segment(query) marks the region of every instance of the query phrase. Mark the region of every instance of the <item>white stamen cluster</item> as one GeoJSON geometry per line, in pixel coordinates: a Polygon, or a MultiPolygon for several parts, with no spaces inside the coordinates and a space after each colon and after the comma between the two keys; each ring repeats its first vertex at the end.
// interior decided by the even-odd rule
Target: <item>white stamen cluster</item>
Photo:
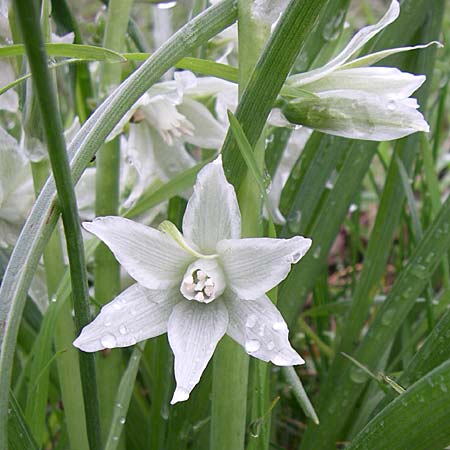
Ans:
{"type": "Polygon", "coordinates": [[[196,269],[192,274],[184,278],[182,286],[186,292],[190,294],[196,301],[207,303],[214,299],[215,284],[211,277],[209,277],[207,273],[200,269],[196,269]]]}

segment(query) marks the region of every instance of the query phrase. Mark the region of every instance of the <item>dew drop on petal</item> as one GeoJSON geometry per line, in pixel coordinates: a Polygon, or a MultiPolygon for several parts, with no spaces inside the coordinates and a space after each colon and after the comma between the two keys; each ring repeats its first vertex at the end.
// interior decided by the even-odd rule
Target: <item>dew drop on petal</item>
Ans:
{"type": "Polygon", "coordinates": [[[255,352],[259,350],[261,345],[259,341],[255,339],[252,339],[245,342],[245,350],[249,353],[255,352]]]}
{"type": "Polygon", "coordinates": [[[105,335],[101,337],[101,345],[105,348],[111,348],[115,347],[116,343],[116,339],[114,335],[110,334],[105,334],[105,335]]]}
{"type": "Polygon", "coordinates": [[[253,328],[255,326],[257,319],[255,315],[253,314],[252,314],[248,316],[245,325],[249,328],[253,328]]]}
{"type": "Polygon", "coordinates": [[[127,327],[125,325],[121,325],[119,329],[120,334],[125,335],[128,331],[127,327]]]}
{"type": "Polygon", "coordinates": [[[390,111],[394,111],[396,108],[396,104],[394,100],[390,100],[387,104],[387,109],[390,111]]]}
{"type": "Polygon", "coordinates": [[[275,345],[273,341],[271,341],[267,343],[267,346],[268,350],[273,350],[275,346],[275,345]]]}
{"type": "Polygon", "coordinates": [[[280,321],[278,322],[274,322],[272,326],[273,330],[278,331],[287,330],[287,326],[285,322],[280,321]]]}

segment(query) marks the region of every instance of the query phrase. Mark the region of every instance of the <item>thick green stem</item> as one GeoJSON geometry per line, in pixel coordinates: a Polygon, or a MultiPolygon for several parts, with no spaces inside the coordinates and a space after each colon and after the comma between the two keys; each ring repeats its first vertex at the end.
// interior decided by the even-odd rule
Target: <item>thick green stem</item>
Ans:
{"type": "MultiPolygon", "coordinates": [[[[117,215],[119,207],[120,149],[120,142],[118,137],[103,146],[97,154],[96,165],[96,197],[95,212],[97,216],[117,215]]],[[[106,441],[113,413],[116,395],[121,379],[122,365],[121,350],[103,351],[97,361],[97,370],[100,382],[99,387],[100,416],[102,425],[103,440],[106,441]]],[[[120,291],[120,266],[112,253],[106,245],[101,243],[95,253],[95,260],[94,283],[96,301],[100,304],[105,304],[112,300],[120,291]]],[[[103,43],[104,47],[120,52],[124,50],[124,37],[128,24],[132,0],[111,0],[108,5],[108,12],[103,43]]],[[[102,96],[119,83],[121,78],[121,66],[117,64],[107,64],[103,68],[99,91],[102,96]]],[[[119,449],[124,447],[124,435],[122,435],[119,449]]]]}
{"type": "MultiPolygon", "coordinates": [[[[42,122],[47,142],[49,156],[57,190],[59,202],[62,213],[70,267],[75,314],[79,330],[90,321],[87,281],[85,267],[83,242],[79,222],[76,201],[70,169],[56,97],[51,76],[47,67],[47,57],[40,28],[39,17],[33,1],[29,0],[16,0],[15,5],[33,77],[35,91],[41,112],[42,122]]],[[[101,448],[98,420],[97,398],[94,361],[92,356],[87,354],[81,354],[80,359],[83,381],[83,392],[86,406],[86,419],[90,442],[92,450],[101,448]]]]}
{"type": "MultiPolygon", "coordinates": [[[[249,362],[249,357],[237,344],[226,336],[219,344],[214,356],[211,433],[211,448],[223,450],[232,448],[238,450],[244,448],[246,427],[247,393],[249,362]]],[[[270,31],[270,26],[254,20],[252,13],[252,1],[246,0],[238,0],[239,65],[239,90],[242,94],[259,57],[270,31]]],[[[242,218],[242,237],[258,236],[261,232],[261,224],[260,220],[261,206],[260,192],[251,173],[247,173],[240,190],[238,196],[242,218]]],[[[264,160],[264,143],[260,140],[257,144],[255,150],[255,157],[261,167],[264,160]]],[[[259,398],[262,377],[253,384],[257,388],[253,391],[259,398]]],[[[253,374],[259,374],[265,372],[265,368],[257,367],[253,374]]],[[[253,399],[252,406],[259,405],[260,398],[253,399]]],[[[252,408],[252,420],[259,412],[252,408]]]]}

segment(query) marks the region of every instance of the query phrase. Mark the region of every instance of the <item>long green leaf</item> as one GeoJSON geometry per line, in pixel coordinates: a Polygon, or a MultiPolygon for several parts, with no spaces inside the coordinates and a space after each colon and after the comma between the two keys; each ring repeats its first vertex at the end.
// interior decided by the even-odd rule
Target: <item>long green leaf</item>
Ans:
{"type": "Polygon", "coordinates": [[[39,448],[31,432],[21,409],[13,393],[10,391],[10,401],[8,411],[8,450],[21,450],[25,449],[30,450],[38,450],[39,448]]]}
{"type": "Polygon", "coordinates": [[[105,450],[117,450],[120,440],[121,434],[123,430],[129,406],[133,391],[134,384],[136,379],[143,350],[144,350],[144,345],[137,345],[134,349],[130,357],[127,368],[124,373],[121,379],[117,394],[110,427],[105,447],[105,450]]]}
{"type": "Polygon", "coordinates": [[[377,415],[355,438],[347,450],[361,450],[365,449],[376,450],[397,449],[420,450],[439,450],[450,444],[450,429],[448,421],[450,398],[450,361],[447,361],[422,378],[377,415]],[[419,427],[417,421],[419,412],[422,419],[419,427]]]}
{"type": "MultiPolygon", "coordinates": [[[[119,53],[106,48],[82,44],[54,43],[45,43],[44,47],[49,56],[58,57],[73,58],[83,60],[114,62],[126,62],[127,58],[119,53]]],[[[8,45],[0,48],[0,58],[25,55],[25,46],[21,44],[8,45]]]]}
{"type": "MultiPolygon", "coordinates": [[[[424,234],[409,262],[400,273],[387,298],[380,308],[376,317],[370,328],[353,357],[358,361],[373,370],[379,367],[379,364],[403,322],[403,320],[414,305],[414,299],[418,297],[431,278],[435,269],[450,246],[450,197],[440,210],[439,214],[424,234]]],[[[367,375],[360,369],[350,367],[350,363],[346,360],[341,365],[341,371],[334,380],[334,386],[339,386],[335,393],[322,400],[326,406],[320,409],[322,422],[316,433],[309,434],[308,440],[303,443],[307,448],[314,448],[312,443],[320,437],[320,442],[324,449],[332,448],[339,435],[342,428],[348,419],[357,400],[364,388],[367,380],[367,375]]]]}

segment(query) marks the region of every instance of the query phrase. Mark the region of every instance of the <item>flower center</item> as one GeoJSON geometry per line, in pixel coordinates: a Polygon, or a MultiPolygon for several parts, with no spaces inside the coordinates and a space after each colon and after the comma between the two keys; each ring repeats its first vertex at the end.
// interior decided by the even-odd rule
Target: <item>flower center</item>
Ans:
{"type": "Polygon", "coordinates": [[[222,270],[216,260],[199,259],[189,266],[183,278],[180,288],[180,290],[184,297],[189,300],[195,300],[202,303],[209,303],[222,294],[225,289],[225,278],[222,270]]]}

